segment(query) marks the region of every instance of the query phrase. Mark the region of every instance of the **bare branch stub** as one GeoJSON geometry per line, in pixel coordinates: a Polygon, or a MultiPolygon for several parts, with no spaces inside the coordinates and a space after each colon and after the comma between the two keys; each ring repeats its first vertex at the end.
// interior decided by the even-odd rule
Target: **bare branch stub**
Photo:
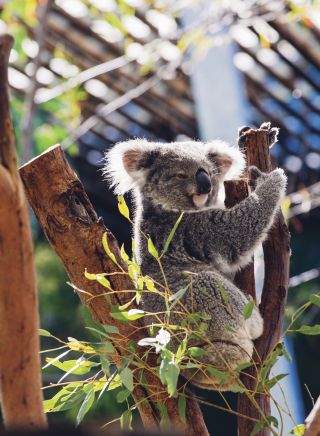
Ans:
{"type": "MultiPolygon", "coordinates": [[[[106,229],[101,219],[98,218],[87,196],[81,183],[67,162],[60,146],[54,146],[49,149],[33,160],[21,167],[20,172],[29,201],[50,243],[62,261],[71,281],[78,290],[78,294],[83,303],[87,305],[95,320],[103,324],[111,324],[117,326],[123,338],[120,344],[117,339],[116,346],[119,356],[127,352],[129,339],[136,344],[139,340],[149,335],[141,320],[129,324],[125,324],[112,318],[110,314],[111,309],[103,295],[103,288],[96,281],[88,281],[83,274],[86,267],[89,273],[114,273],[120,270],[106,254],[102,245],[103,234],[107,232],[108,245],[122,267],[127,269],[120,256],[118,245],[112,233],[106,229]]],[[[137,386],[134,390],[134,398],[138,406],[145,427],[151,430],[157,429],[160,419],[157,401],[165,404],[174,430],[178,430],[189,435],[208,435],[199,406],[195,400],[187,400],[187,416],[193,416],[185,424],[179,415],[177,400],[168,397],[160,381],[153,371],[145,369],[143,373],[149,387],[147,391],[139,382],[139,375],[135,369],[137,386]],[[144,398],[153,395],[148,401],[144,398]]],[[[119,291],[128,290],[134,290],[134,286],[127,275],[115,274],[108,277],[113,289],[119,291]]],[[[132,298],[132,292],[121,292],[111,295],[112,304],[117,305],[125,303],[132,298]]],[[[151,352],[148,364],[151,368],[155,366],[157,356],[151,352]]],[[[137,352],[145,353],[144,347],[138,348],[137,352]]]]}
{"type": "Polygon", "coordinates": [[[0,344],[1,406],[5,427],[9,429],[21,428],[26,429],[41,429],[47,426],[46,417],[43,410],[43,398],[41,388],[41,374],[39,352],[39,338],[38,334],[39,322],[32,240],[28,212],[22,184],[17,169],[17,160],[13,129],[10,112],[8,92],[8,60],[13,41],[12,37],[4,34],[0,39],[0,193],[0,251],[1,255],[0,268],[0,344]]]}
{"type": "MultiPolygon", "coordinates": [[[[272,228],[267,239],[263,244],[265,268],[265,276],[260,306],[259,306],[261,314],[264,320],[264,331],[261,337],[255,342],[256,354],[255,359],[258,363],[259,369],[280,339],[287,296],[289,273],[290,241],[290,236],[281,211],[279,211],[272,228]]],[[[244,143],[244,150],[246,154],[248,166],[254,165],[264,172],[269,172],[272,168],[269,153],[269,142],[267,129],[251,129],[245,132],[244,143]]],[[[244,415],[256,418],[261,420],[261,415],[256,408],[248,399],[245,395],[239,394],[238,411],[244,415]]],[[[253,428],[253,423],[241,417],[238,420],[238,432],[239,436],[246,436],[252,432],[253,428]]],[[[266,417],[270,415],[270,402],[269,398],[261,394],[257,394],[255,399],[266,417]]],[[[249,390],[254,390],[255,386],[255,381],[252,377],[257,375],[252,367],[246,370],[249,376],[242,379],[249,390]]],[[[264,429],[256,433],[260,436],[266,436],[270,433],[268,429],[264,429]]]]}

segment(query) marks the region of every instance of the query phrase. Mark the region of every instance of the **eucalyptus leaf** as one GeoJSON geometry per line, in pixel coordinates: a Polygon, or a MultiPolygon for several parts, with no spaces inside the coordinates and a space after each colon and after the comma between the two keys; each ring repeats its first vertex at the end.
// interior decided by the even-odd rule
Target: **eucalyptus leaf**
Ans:
{"type": "Polygon", "coordinates": [[[305,431],[305,426],[304,424],[300,424],[296,426],[291,430],[290,434],[292,434],[298,436],[303,436],[305,431]]]}
{"type": "Polygon", "coordinates": [[[127,322],[136,320],[145,316],[145,312],[143,310],[137,309],[131,309],[128,311],[120,311],[119,308],[114,306],[112,309],[111,316],[115,319],[119,320],[123,322],[127,322]]]}
{"type": "Polygon", "coordinates": [[[296,332],[308,335],[319,335],[320,333],[320,324],[317,324],[312,326],[304,325],[300,327],[300,328],[296,330],[296,332]]]}
{"type": "Polygon", "coordinates": [[[132,413],[130,409],[129,409],[124,412],[123,413],[120,418],[120,425],[122,430],[132,430],[132,413]]]}
{"type": "Polygon", "coordinates": [[[184,213],[183,211],[181,214],[174,225],[165,243],[164,248],[161,254],[161,257],[166,253],[174,236],[179,225],[183,217],[184,213]]]}
{"type": "Polygon", "coordinates": [[[131,393],[128,389],[123,389],[118,392],[116,396],[116,399],[118,403],[122,403],[124,402],[130,397],[131,393]]]}
{"type": "Polygon", "coordinates": [[[310,300],[311,303],[319,307],[320,307],[320,296],[316,294],[312,294],[314,295],[311,295],[309,300],[310,300]]]}
{"type": "Polygon", "coordinates": [[[202,348],[196,347],[191,347],[188,349],[188,353],[190,356],[195,358],[204,356],[207,353],[202,348]]]}
{"type": "Polygon", "coordinates": [[[108,244],[107,233],[106,231],[103,236],[102,242],[103,246],[104,249],[109,258],[117,265],[119,266],[115,256],[111,251],[108,244]]]}
{"type": "Polygon", "coordinates": [[[125,387],[131,392],[132,392],[134,387],[133,380],[133,374],[130,368],[126,367],[119,373],[120,379],[125,387]]]}
{"type": "Polygon", "coordinates": [[[244,319],[246,320],[250,318],[252,314],[253,310],[255,306],[255,304],[254,300],[250,300],[245,306],[243,312],[244,319]]]}
{"type": "Polygon", "coordinates": [[[44,329],[38,329],[39,333],[40,336],[47,337],[52,337],[51,333],[48,331],[44,329]]]}
{"type": "Polygon", "coordinates": [[[129,220],[130,218],[129,209],[127,205],[123,196],[122,195],[118,195],[118,208],[120,212],[125,218],[129,220]]]}
{"type": "Polygon", "coordinates": [[[95,394],[94,389],[92,385],[90,385],[86,396],[80,408],[76,418],[76,425],[78,426],[82,421],[84,417],[90,409],[93,403],[95,398],[95,394]]]}
{"type": "Polygon", "coordinates": [[[184,394],[180,394],[179,396],[178,403],[178,409],[180,418],[185,422],[186,422],[186,398],[184,394]]]}
{"type": "Polygon", "coordinates": [[[151,239],[152,238],[148,238],[148,250],[151,255],[158,260],[159,256],[158,252],[153,243],[151,239]]]}

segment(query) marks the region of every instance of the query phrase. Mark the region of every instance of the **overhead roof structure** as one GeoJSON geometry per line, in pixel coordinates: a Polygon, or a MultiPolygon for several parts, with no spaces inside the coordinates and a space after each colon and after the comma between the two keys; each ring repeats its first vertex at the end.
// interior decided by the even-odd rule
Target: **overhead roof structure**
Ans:
{"type": "MultiPolygon", "coordinates": [[[[38,87],[36,99],[40,102],[50,98],[50,90],[58,90],[76,78],[82,78],[80,73],[98,65],[104,68],[105,73],[82,81],[87,97],[81,104],[83,121],[90,120],[85,129],[71,132],[71,139],[77,139],[79,147],[78,163],[82,163],[92,175],[101,160],[103,151],[116,142],[133,137],[145,137],[152,140],[169,141],[186,138],[198,138],[199,134],[193,98],[187,69],[180,64],[181,54],[173,42],[179,32],[178,21],[164,13],[139,6],[139,0],[126,1],[128,9],[122,21],[118,22],[114,13],[115,3],[111,1],[55,0],[47,19],[44,47],[41,58],[41,66],[37,74],[38,87]],[[58,57],[59,50],[64,52],[65,58],[58,57]],[[131,3],[135,8],[135,15],[130,9],[131,3]]],[[[251,26],[234,25],[228,38],[237,44],[238,50],[234,58],[235,65],[244,76],[248,101],[249,121],[256,125],[267,119],[281,128],[280,144],[275,146],[272,153],[276,161],[287,169],[289,176],[289,189],[292,193],[303,184],[307,186],[319,180],[320,164],[320,20],[298,22],[294,19],[288,22],[290,15],[275,14],[268,23],[257,19],[251,26]]],[[[9,79],[12,89],[18,93],[24,93],[28,88],[37,51],[34,32],[26,23],[22,23],[30,36],[23,46],[26,56],[24,64],[18,63],[12,53],[9,79]]]]}

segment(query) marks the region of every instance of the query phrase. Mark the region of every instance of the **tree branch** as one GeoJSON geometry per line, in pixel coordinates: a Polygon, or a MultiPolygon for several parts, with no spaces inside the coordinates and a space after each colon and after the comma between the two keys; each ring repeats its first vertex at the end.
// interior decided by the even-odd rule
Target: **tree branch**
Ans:
{"type": "Polygon", "coordinates": [[[13,41],[9,35],[2,35],[0,39],[0,191],[0,252],[1,256],[0,269],[0,362],[1,384],[1,400],[2,412],[6,428],[10,429],[18,427],[29,428],[41,428],[46,427],[46,418],[43,411],[42,401],[38,327],[39,327],[37,298],[33,257],[33,250],[29,219],[23,188],[16,166],[17,162],[14,137],[9,105],[7,77],[8,60],[13,41]]]}
{"type": "MultiPolygon", "coordinates": [[[[261,301],[259,308],[264,321],[264,330],[262,336],[255,342],[256,352],[255,360],[261,362],[258,366],[258,371],[261,366],[280,339],[287,296],[289,273],[290,236],[281,211],[279,211],[276,218],[267,240],[263,244],[265,268],[265,276],[261,301]]],[[[269,141],[266,129],[251,129],[245,132],[244,141],[244,150],[246,153],[248,166],[254,165],[264,172],[270,172],[272,168],[269,153],[269,141]]],[[[261,415],[257,409],[248,399],[245,395],[239,394],[238,411],[244,415],[256,418],[261,420],[261,415]]],[[[253,427],[253,422],[239,417],[238,424],[238,432],[239,436],[246,436],[252,433],[253,427]]],[[[257,394],[255,399],[265,416],[270,416],[270,400],[266,395],[257,394]]],[[[257,375],[253,367],[247,369],[249,376],[242,379],[249,390],[254,390],[256,386],[255,379],[257,375]]],[[[258,436],[265,436],[269,434],[269,430],[266,428],[257,433],[258,436]]]]}
{"type": "MultiPolygon", "coordinates": [[[[21,168],[20,172],[29,201],[50,243],[62,261],[71,281],[77,289],[87,292],[77,292],[83,303],[87,305],[95,320],[103,324],[112,324],[117,326],[122,336],[121,348],[117,342],[119,356],[127,354],[122,350],[128,350],[129,337],[136,345],[139,340],[149,335],[140,319],[130,324],[125,324],[112,318],[110,314],[111,309],[103,296],[101,286],[96,282],[88,281],[83,274],[86,267],[92,273],[109,273],[118,271],[118,269],[106,254],[102,245],[103,234],[107,231],[108,243],[111,251],[115,254],[120,265],[126,270],[126,266],[119,255],[119,250],[116,240],[110,231],[106,229],[101,218],[98,218],[78,178],[67,162],[60,146],[54,146],[21,168]]],[[[176,399],[168,398],[160,381],[152,370],[156,364],[156,354],[151,352],[148,364],[151,370],[144,369],[143,375],[149,387],[148,391],[138,383],[133,392],[134,398],[138,406],[144,425],[149,429],[158,428],[160,418],[157,406],[158,401],[165,404],[174,430],[179,430],[189,435],[208,435],[199,406],[195,400],[187,400],[187,416],[191,418],[184,423],[179,415],[176,399]],[[151,395],[148,401],[143,399],[151,395]]],[[[127,275],[114,275],[109,276],[112,288],[117,291],[134,289],[133,284],[127,275]]],[[[111,294],[111,303],[117,305],[126,303],[133,296],[128,292],[111,294]]],[[[137,353],[143,354],[146,350],[138,346],[137,353]]],[[[137,383],[139,378],[137,374],[137,383]]]]}
{"type": "Polygon", "coordinates": [[[320,434],[320,398],[319,396],[313,408],[308,416],[305,421],[305,429],[304,436],[319,436],[320,434]]]}

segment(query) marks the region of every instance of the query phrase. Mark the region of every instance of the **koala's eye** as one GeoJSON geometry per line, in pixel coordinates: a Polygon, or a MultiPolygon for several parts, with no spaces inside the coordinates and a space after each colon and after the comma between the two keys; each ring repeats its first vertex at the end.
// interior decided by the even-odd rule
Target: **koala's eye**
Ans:
{"type": "Polygon", "coordinates": [[[188,177],[187,174],[183,173],[184,172],[180,172],[176,174],[176,178],[182,180],[187,178],[188,177]]]}

